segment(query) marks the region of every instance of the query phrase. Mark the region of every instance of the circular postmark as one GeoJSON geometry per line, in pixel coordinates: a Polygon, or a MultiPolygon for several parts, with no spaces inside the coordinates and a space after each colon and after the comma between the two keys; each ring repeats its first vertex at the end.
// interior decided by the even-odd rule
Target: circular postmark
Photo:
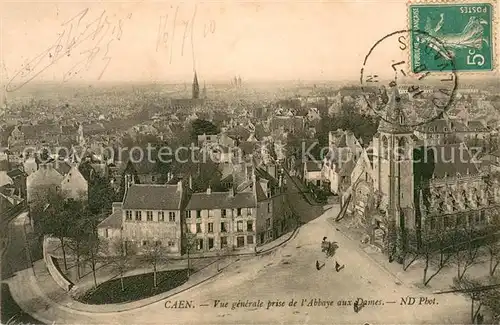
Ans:
{"type": "Polygon", "coordinates": [[[413,30],[400,30],[389,34],[377,41],[371,48],[365,58],[362,66],[360,79],[362,91],[368,107],[383,120],[388,123],[397,124],[403,127],[416,127],[442,117],[449,108],[453,102],[458,83],[453,55],[448,52],[440,40],[423,31],[413,30]],[[441,67],[441,71],[435,72],[428,71],[425,66],[425,62],[410,62],[416,42],[420,44],[425,44],[424,51],[432,56],[437,65],[441,67]],[[387,116],[389,105],[397,105],[405,119],[395,120],[387,116]]]}

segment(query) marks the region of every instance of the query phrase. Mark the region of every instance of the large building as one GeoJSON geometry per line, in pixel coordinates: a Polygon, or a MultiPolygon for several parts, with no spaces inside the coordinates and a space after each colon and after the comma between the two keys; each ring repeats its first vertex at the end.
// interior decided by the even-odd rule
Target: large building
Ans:
{"type": "Polygon", "coordinates": [[[185,253],[186,245],[184,240],[188,232],[196,237],[194,252],[201,254],[223,250],[237,250],[252,251],[258,246],[273,240],[292,229],[295,221],[285,199],[281,178],[277,173],[275,168],[256,167],[251,164],[234,165],[229,191],[215,192],[210,187],[204,192],[192,193],[190,186],[181,180],[176,185],[132,184],[128,185],[123,202],[113,203],[113,213],[98,226],[98,233],[106,242],[121,241],[128,247],[132,247],[140,253],[142,247],[152,243],[163,246],[168,254],[177,255],[185,253]]]}
{"type": "MultiPolygon", "coordinates": [[[[378,132],[374,137],[371,148],[362,154],[351,174],[351,185],[343,194],[344,207],[350,217],[367,228],[373,242],[381,239],[375,233],[387,231],[388,223],[394,223],[397,229],[407,229],[421,235],[427,233],[438,233],[459,226],[481,227],[494,222],[492,214],[488,213],[500,204],[500,193],[497,181],[485,182],[485,175],[480,172],[479,165],[464,143],[447,144],[431,144],[418,138],[410,128],[405,126],[406,118],[403,113],[402,105],[397,88],[393,87],[387,108],[386,117],[380,123],[378,132]]],[[[376,244],[383,247],[383,243],[379,240],[376,244]]]]}

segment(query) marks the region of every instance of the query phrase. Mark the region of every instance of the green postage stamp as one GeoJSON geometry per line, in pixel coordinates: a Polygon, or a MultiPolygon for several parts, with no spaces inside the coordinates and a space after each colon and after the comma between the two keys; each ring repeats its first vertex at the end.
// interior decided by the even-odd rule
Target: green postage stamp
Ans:
{"type": "Polygon", "coordinates": [[[495,70],[495,58],[494,7],[491,3],[484,2],[459,4],[455,3],[420,3],[409,3],[409,14],[411,49],[411,65],[413,73],[425,70],[430,72],[435,71],[480,72],[495,70]],[[441,56],[454,64],[444,65],[435,60],[436,56],[441,56]]]}

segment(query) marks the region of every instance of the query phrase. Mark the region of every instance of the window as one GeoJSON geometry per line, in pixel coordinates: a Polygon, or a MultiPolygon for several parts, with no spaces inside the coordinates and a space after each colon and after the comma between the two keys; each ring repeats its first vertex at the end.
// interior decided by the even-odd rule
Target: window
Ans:
{"type": "Polygon", "coordinates": [[[221,248],[223,248],[227,247],[228,243],[227,242],[227,237],[221,237],[221,248]]]}
{"type": "Polygon", "coordinates": [[[268,230],[267,234],[268,238],[268,239],[272,239],[273,235],[272,237],[272,230],[268,230]]]}
{"type": "Polygon", "coordinates": [[[247,208],[247,216],[251,216],[252,214],[252,208],[247,208]]]}
{"type": "Polygon", "coordinates": [[[159,211],[158,214],[158,221],[164,221],[165,217],[164,219],[164,211],[159,211]]]}
{"type": "Polygon", "coordinates": [[[197,240],[197,249],[199,250],[203,250],[203,238],[202,240],[201,238],[197,240]]]}
{"type": "Polygon", "coordinates": [[[253,231],[253,222],[251,221],[247,221],[247,231],[251,231],[249,232],[253,231]]]}
{"type": "Polygon", "coordinates": [[[155,244],[157,246],[161,246],[162,242],[160,241],[156,241],[155,244]]]}
{"type": "Polygon", "coordinates": [[[213,223],[208,223],[208,231],[209,233],[213,233],[214,231],[213,223]]]}
{"type": "Polygon", "coordinates": [[[463,215],[458,215],[457,218],[456,222],[458,227],[465,225],[466,219],[465,221],[465,216],[463,215]]]}
{"type": "Polygon", "coordinates": [[[126,210],[126,220],[132,220],[132,211],[128,210],[126,210]]]}
{"type": "Polygon", "coordinates": [[[185,212],[185,217],[187,218],[191,218],[191,212],[192,211],[188,210],[186,211],[185,212]]]}
{"type": "Polygon", "coordinates": [[[201,223],[197,223],[196,226],[196,233],[201,233],[202,232],[201,227],[201,223]]]}
{"type": "Polygon", "coordinates": [[[237,224],[237,231],[239,232],[243,231],[243,221],[238,221],[237,224]]]}
{"type": "Polygon", "coordinates": [[[430,223],[429,225],[431,230],[435,230],[436,227],[435,218],[431,217],[430,219],[430,223]]]}
{"type": "Polygon", "coordinates": [[[214,248],[214,238],[209,238],[208,241],[208,249],[210,250],[214,248]]]}
{"type": "Polygon", "coordinates": [[[244,240],[245,240],[244,236],[238,236],[237,239],[237,247],[243,247],[245,245],[244,240]]]}
{"type": "Polygon", "coordinates": [[[176,220],[175,212],[169,212],[169,222],[175,222],[176,220]]]}
{"type": "Polygon", "coordinates": [[[152,221],[153,219],[153,213],[152,211],[148,211],[146,212],[147,216],[147,221],[152,221]]]}
{"type": "Polygon", "coordinates": [[[271,226],[271,220],[272,219],[268,218],[266,220],[266,228],[270,228],[271,226]]]}
{"type": "Polygon", "coordinates": [[[144,240],[142,242],[143,247],[144,246],[148,245],[148,241],[144,240]]]}
{"type": "Polygon", "coordinates": [[[222,218],[226,218],[227,214],[227,213],[226,209],[221,209],[221,214],[222,218]]]}
{"type": "Polygon", "coordinates": [[[109,237],[109,233],[107,227],[105,230],[105,237],[108,238],[109,237]]]}
{"type": "Polygon", "coordinates": [[[170,247],[174,247],[175,246],[175,242],[170,240],[169,242],[168,240],[168,246],[170,247]]]}
{"type": "Polygon", "coordinates": [[[155,176],[151,176],[152,183],[153,182],[157,181],[156,180],[155,176]]]}
{"type": "Polygon", "coordinates": [[[227,232],[226,225],[226,223],[222,222],[221,225],[221,232],[227,232]]]}
{"type": "Polygon", "coordinates": [[[213,217],[213,210],[207,210],[207,216],[209,217],[213,217]]]}
{"type": "Polygon", "coordinates": [[[196,212],[196,216],[197,218],[201,218],[201,210],[197,210],[196,212]]]}
{"type": "Polygon", "coordinates": [[[267,206],[267,212],[270,213],[271,211],[271,203],[269,202],[267,206]]]}
{"type": "Polygon", "coordinates": [[[251,234],[250,236],[247,236],[247,244],[249,245],[254,244],[254,238],[251,234]]]}
{"type": "Polygon", "coordinates": [[[140,221],[142,220],[142,216],[141,211],[135,211],[135,219],[136,221],[140,221]]]}
{"type": "Polygon", "coordinates": [[[241,216],[242,212],[242,209],[241,208],[237,208],[237,216],[241,216]]]}

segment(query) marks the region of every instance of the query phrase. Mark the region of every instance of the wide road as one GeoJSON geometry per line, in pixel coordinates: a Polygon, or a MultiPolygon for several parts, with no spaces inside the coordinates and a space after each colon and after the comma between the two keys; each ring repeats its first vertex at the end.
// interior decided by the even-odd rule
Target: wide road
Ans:
{"type": "Polygon", "coordinates": [[[126,312],[104,314],[75,311],[40,298],[37,286],[30,281],[29,272],[22,271],[17,274],[11,290],[19,305],[25,310],[35,314],[42,321],[63,324],[225,324],[360,324],[368,323],[403,324],[454,324],[468,322],[469,303],[460,296],[437,296],[437,304],[422,306],[399,306],[400,298],[409,295],[420,295],[419,289],[406,287],[398,284],[395,278],[366,256],[356,243],[350,241],[337,232],[325,219],[338,214],[338,209],[331,209],[318,218],[301,227],[298,235],[284,246],[266,256],[261,256],[233,264],[218,277],[170,299],[193,301],[195,309],[166,309],[164,301],[126,312]],[[324,235],[340,245],[335,258],[346,267],[339,273],[335,272],[333,259],[325,260],[325,256],[320,250],[320,241],[324,235]],[[355,314],[352,306],[337,306],[337,301],[352,300],[359,297],[371,300],[381,300],[383,304],[378,306],[367,306],[355,314]],[[259,301],[263,301],[263,308],[243,308],[231,309],[232,303],[239,300],[259,301]],[[334,306],[300,307],[302,299],[315,299],[334,302],[334,306]],[[297,306],[271,307],[267,309],[268,301],[289,301],[293,298],[299,302],[297,306]],[[228,302],[228,308],[213,308],[215,299],[228,302]],[[315,267],[316,259],[327,263],[319,272],[315,267]]]}

